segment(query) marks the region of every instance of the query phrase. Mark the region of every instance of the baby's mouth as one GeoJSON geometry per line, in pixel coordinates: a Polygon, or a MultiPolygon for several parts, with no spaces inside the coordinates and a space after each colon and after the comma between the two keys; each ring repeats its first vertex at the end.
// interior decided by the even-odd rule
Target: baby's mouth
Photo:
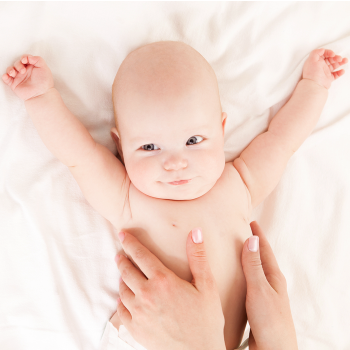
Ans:
{"type": "Polygon", "coordinates": [[[188,183],[192,180],[190,179],[186,180],[181,180],[172,182],[168,182],[168,184],[173,185],[180,185],[188,183]]]}

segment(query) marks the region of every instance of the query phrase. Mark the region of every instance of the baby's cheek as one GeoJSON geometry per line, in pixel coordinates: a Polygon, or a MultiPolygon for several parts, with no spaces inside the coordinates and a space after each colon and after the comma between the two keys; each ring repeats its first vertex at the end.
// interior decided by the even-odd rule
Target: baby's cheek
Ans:
{"type": "Polygon", "coordinates": [[[203,174],[208,180],[209,181],[213,181],[218,179],[221,175],[224,169],[225,163],[225,156],[223,150],[220,151],[216,150],[211,150],[203,155],[201,158],[201,167],[203,174]]]}
{"type": "Polygon", "coordinates": [[[152,160],[147,158],[130,163],[127,168],[128,174],[130,179],[136,188],[145,193],[145,190],[149,187],[151,182],[154,181],[155,176],[153,173],[154,170],[152,166],[152,160]]]}

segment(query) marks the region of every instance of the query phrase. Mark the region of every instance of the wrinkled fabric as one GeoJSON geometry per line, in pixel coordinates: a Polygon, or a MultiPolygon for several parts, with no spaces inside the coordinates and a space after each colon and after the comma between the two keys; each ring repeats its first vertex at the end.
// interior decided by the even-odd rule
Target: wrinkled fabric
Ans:
{"type": "MultiPolygon", "coordinates": [[[[350,2],[49,2],[1,2],[0,7],[0,67],[2,73],[25,53],[42,56],[52,72],[56,87],[70,111],[84,124],[94,139],[116,154],[116,148],[109,132],[114,125],[111,89],[118,68],[128,53],[142,45],[161,40],[183,41],[201,53],[212,66],[217,76],[223,110],[228,114],[225,130],[225,161],[235,160],[255,137],[266,130],[271,119],[289,99],[301,76],[304,63],[312,49],[324,47],[350,59],[350,2]]],[[[6,350],[98,350],[107,322],[117,309],[119,271],[115,262],[117,236],[113,226],[89,205],[67,167],[58,161],[45,146],[26,111],[24,104],[2,80],[0,86],[0,348],[6,350]]],[[[277,187],[254,211],[251,220],[256,220],[265,232],[288,283],[288,291],[300,350],[346,350],[350,348],[349,290],[350,202],[350,70],[346,63],[344,75],[332,83],[326,104],[312,133],[291,158],[277,187]]]]}

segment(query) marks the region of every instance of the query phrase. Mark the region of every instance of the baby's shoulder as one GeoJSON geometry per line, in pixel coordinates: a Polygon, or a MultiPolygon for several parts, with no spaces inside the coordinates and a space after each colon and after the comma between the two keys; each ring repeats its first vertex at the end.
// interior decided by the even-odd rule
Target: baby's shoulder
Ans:
{"type": "Polygon", "coordinates": [[[214,195],[215,192],[220,193],[227,198],[227,202],[234,202],[238,204],[246,210],[248,217],[252,209],[251,204],[251,199],[250,194],[246,185],[242,179],[240,175],[234,166],[232,162],[226,162],[224,170],[221,176],[218,180],[213,189],[214,195]]]}
{"type": "Polygon", "coordinates": [[[240,189],[238,188],[244,189],[246,186],[236,168],[234,167],[233,162],[226,162],[225,165],[223,172],[217,183],[220,186],[231,186],[235,188],[235,190],[240,189]]]}

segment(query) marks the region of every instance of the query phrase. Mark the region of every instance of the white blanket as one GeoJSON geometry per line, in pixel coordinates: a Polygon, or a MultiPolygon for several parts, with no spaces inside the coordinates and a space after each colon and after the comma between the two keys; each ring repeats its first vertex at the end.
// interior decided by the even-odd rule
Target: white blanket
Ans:
{"type": "MultiPolygon", "coordinates": [[[[350,59],[350,2],[344,2],[19,2],[0,2],[0,75],[25,53],[43,56],[53,74],[55,85],[67,106],[87,128],[95,140],[117,153],[109,132],[114,125],[111,88],[118,67],[129,52],[147,43],[164,40],[182,41],[192,46],[206,58],[217,74],[223,109],[228,115],[225,139],[226,161],[233,160],[259,134],[265,131],[271,119],[290,97],[302,73],[303,64],[312,50],[323,47],[350,59]]],[[[0,86],[0,350],[96,350],[108,320],[116,309],[119,272],[114,261],[116,233],[112,225],[88,204],[67,167],[59,162],[44,146],[21,101],[2,80],[0,86]]],[[[326,105],[313,132],[291,159],[278,185],[268,198],[254,210],[251,220],[257,220],[266,234],[288,283],[288,290],[300,350],[350,350],[350,136],[350,72],[348,64],[342,67],[346,74],[332,83],[326,105]]]]}

